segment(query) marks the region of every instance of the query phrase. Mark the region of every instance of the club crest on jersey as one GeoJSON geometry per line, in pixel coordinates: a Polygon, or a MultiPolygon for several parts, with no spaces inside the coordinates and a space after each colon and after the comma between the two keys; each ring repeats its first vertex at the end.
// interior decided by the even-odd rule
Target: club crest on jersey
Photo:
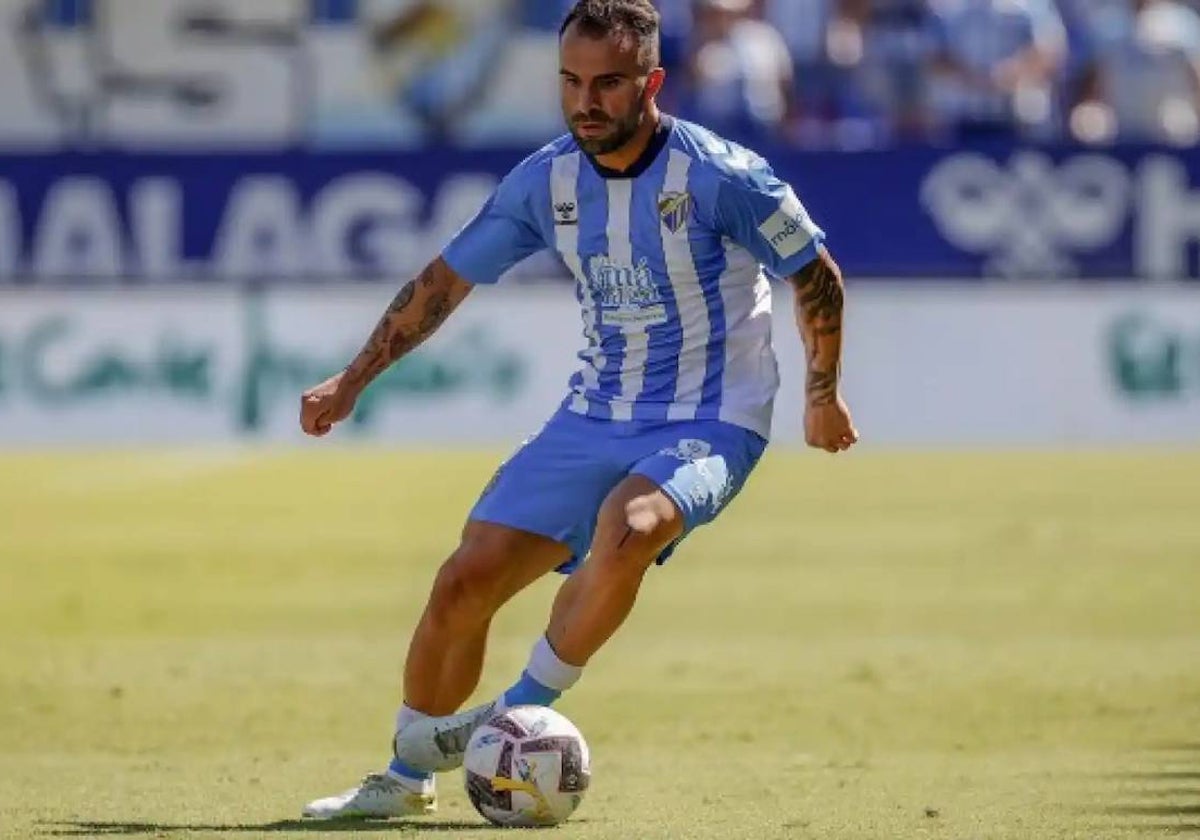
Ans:
{"type": "Polygon", "coordinates": [[[660,194],[658,207],[663,224],[671,233],[678,233],[685,228],[690,214],[691,206],[691,196],[685,192],[668,192],[660,194]]]}

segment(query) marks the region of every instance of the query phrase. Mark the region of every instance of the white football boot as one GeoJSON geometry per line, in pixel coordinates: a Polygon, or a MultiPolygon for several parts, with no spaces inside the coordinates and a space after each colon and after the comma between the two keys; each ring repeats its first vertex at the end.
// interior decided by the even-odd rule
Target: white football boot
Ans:
{"type": "Polygon", "coordinates": [[[389,818],[422,816],[434,813],[437,807],[435,781],[403,783],[388,773],[368,774],[358,786],[338,795],[315,800],[306,805],[302,814],[304,818],[320,820],[353,819],[385,819],[389,818]]]}
{"type": "Polygon", "coordinates": [[[394,753],[400,761],[412,767],[431,772],[443,772],[455,769],[462,765],[467,745],[473,732],[496,713],[497,701],[481,705],[457,714],[437,717],[424,717],[409,723],[394,736],[394,753]]]}

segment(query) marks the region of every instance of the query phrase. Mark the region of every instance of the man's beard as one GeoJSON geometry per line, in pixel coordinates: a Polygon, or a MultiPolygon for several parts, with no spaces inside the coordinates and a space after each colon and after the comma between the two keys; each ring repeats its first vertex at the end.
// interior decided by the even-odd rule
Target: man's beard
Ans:
{"type": "Polygon", "coordinates": [[[624,118],[596,120],[589,118],[580,122],[594,121],[608,123],[613,127],[610,134],[600,137],[585,138],[578,134],[575,127],[574,120],[570,125],[570,130],[579,147],[587,154],[594,157],[611,153],[619,149],[631,141],[639,129],[640,123],[640,111],[635,111],[624,118]]]}

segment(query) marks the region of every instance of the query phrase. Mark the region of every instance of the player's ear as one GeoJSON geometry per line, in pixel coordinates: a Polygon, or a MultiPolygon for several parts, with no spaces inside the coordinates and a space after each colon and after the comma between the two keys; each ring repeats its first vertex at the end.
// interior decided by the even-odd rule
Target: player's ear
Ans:
{"type": "Polygon", "coordinates": [[[661,67],[657,67],[648,73],[645,91],[645,96],[647,100],[655,98],[663,88],[666,77],[666,73],[665,69],[661,67]]]}

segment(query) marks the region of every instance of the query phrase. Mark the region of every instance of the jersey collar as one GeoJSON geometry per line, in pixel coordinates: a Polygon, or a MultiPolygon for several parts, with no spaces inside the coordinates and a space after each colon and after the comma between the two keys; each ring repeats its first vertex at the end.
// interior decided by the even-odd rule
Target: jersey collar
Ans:
{"type": "Polygon", "coordinates": [[[615,170],[604,166],[591,156],[585,155],[595,170],[603,179],[629,179],[638,177],[642,174],[651,166],[668,142],[673,128],[674,120],[670,115],[661,114],[657,128],[646,148],[636,161],[626,170],[615,170]]]}

